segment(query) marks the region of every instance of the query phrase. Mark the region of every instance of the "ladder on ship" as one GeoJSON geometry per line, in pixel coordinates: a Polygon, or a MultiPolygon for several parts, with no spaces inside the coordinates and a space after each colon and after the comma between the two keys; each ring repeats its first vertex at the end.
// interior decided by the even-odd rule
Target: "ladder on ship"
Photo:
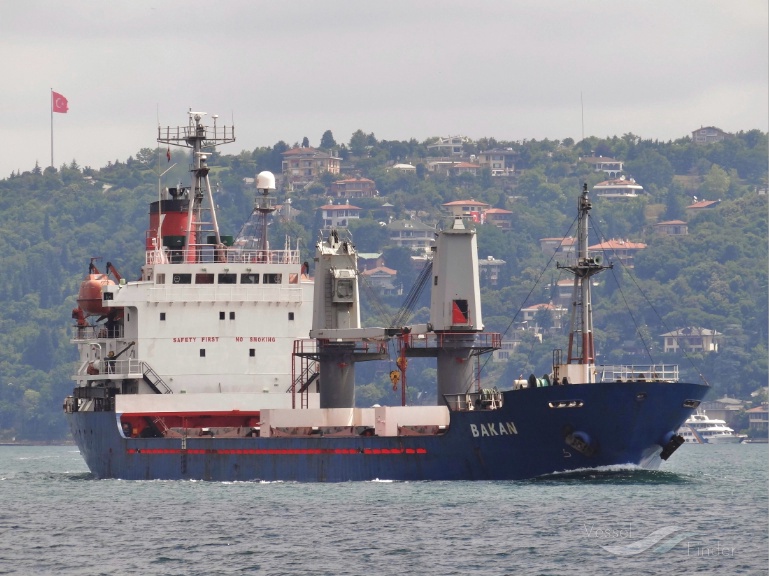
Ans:
{"type": "Polygon", "coordinates": [[[142,363],[143,369],[143,379],[156,394],[169,394],[173,393],[172,391],[159,375],[146,363],[142,363]]]}
{"type": "Polygon", "coordinates": [[[304,409],[309,408],[309,392],[310,386],[319,378],[319,364],[315,357],[315,348],[316,344],[314,340],[298,340],[294,342],[294,351],[292,355],[292,382],[287,392],[292,394],[292,407],[295,407],[297,393],[300,399],[300,408],[304,409]]]}

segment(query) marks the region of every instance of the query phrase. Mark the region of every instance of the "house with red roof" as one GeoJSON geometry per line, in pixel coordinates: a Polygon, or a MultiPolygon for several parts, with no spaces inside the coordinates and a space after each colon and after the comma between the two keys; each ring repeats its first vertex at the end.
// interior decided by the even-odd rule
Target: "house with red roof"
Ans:
{"type": "Polygon", "coordinates": [[[769,429],[769,408],[765,402],[761,406],[747,410],[749,421],[749,430],[756,436],[766,436],[769,429]]]}
{"type": "Polygon", "coordinates": [[[575,253],[576,239],[572,237],[560,238],[562,237],[549,237],[539,239],[541,249],[544,254],[550,256],[556,254],[568,256],[575,253]]]}
{"type": "Polygon", "coordinates": [[[485,211],[485,222],[495,226],[503,230],[512,230],[512,218],[513,212],[505,209],[497,208],[491,208],[485,211]]]}
{"type": "Polygon", "coordinates": [[[713,209],[721,202],[720,198],[719,200],[704,200],[696,201],[686,207],[687,214],[690,216],[693,216],[703,211],[713,209]]]}
{"type": "Polygon", "coordinates": [[[372,269],[361,272],[361,276],[370,286],[374,288],[380,293],[386,295],[401,295],[403,290],[401,286],[397,284],[397,271],[385,266],[378,266],[372,269]]]}
{"type": "Polygon", "coordinates": [[[594,253],[599,251],[603,252],[605,260],[618,260],[624,265],[631,269],[634,265],[634,256],[639,251],[647,248],[647,244],[633,242],[621,239],[612,239],[592,246],[587,247],[589,251],[594,253]]]}
{"type": "Polygon", "coordinates": [[[340,198],[369,198],[378,195],[374,181],[366,178],[356,177],[336,181],[331,184],[330,193],[333,197],[340,198]]]}
{"type": "Polygon", "coordinates": [[[468,200],[459,200],[445,203],[442,205],[446,211],[450,213],[454,218],[459,217],[477,222],[481,222],[481,215],[485,213],[490,207],[488,203],[477,201],[473,199],[468,200]]]}

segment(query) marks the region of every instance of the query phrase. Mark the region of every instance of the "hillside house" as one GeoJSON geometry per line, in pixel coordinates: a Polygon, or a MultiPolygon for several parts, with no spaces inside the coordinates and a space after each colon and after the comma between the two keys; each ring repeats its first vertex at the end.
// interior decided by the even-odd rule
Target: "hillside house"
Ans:
{"type": "Polygon", "coordinates": [[[362,208],[348,204],[337,204],[339,205],[330,204],[322,206],[317,209],[322,212],[323,224],[323,229],[340,228],[346,228],[351,220],[360,218],[360,213],[362,208]]]}
{"type": "Polygon", "coordinates": [[[426,146],[431,156],[445,157],[450,156],[463,156],[463,143],[471,141],[467,138],[462,136],[452,136],[444,138],[440,138],[435,142],[426,146]]]}
{"type": "Polygon", "coordinates": [[[686,222],[679,220],[673,220],[656,223],[653,226],[654,231],[659,234],[674,236],[681,236],[688,235],[688,225],[686,222]]]}
{"type": "Polygon", "coordinates": [[[340,174],[341,159],[322,150],[309,147],[297,147],[283,153],[282,174],[285,187],[288,192],[301,188],[317,180],[324,171],[333,174],[340,174]]]}
{"type": "Polygon", "coordinates": [[[623,171],[623,163],[622,161],[607,157],[600,156],[598,157],[588,157],[580,158],[580,161],[584,162],[590,165],[594,171],[601,171],[607,174],[611,178],[619,178],[623,171]]]}
{"type": "Polygon", "coordinates": [[[716,400],[702,402],[700,407],[712,418],[724,420],[727,424],[731,424],[744,408],[744,401],[726,396],[716,400]]]}
{"type": "Polygon", "coordinates": [[[766,436],[769,429],[769,408],[765,402],[761,406],[747,410],[749,421],[749,430],[755,433],[756,436],[761,435],[766,436]]]}
{"type": "Polygon", "coordinates": [[[336,198],[369,198],[378,195],[374,181],[366,178],[355,177],[339,180],[332,183],[330,189],[330,195],[336,198]]]}
{"type": "Polygon", "coordinates": [[[692,131],[692,140],[694,144],[703,145],[711,144],[723,141],[730,135],[717,127],[708,126],[710,127],[702,127],[699,129],[692,131]]]}
{"type": "Polygon", "coordinates": [[[589,247],[588,250],[593,253],[598,252],[603,252],[604,260],[618,260],[624,265],[630,268],[634,268],[634,257],[638,252],[647,248],[647,244],[633,242],[621,239],[612,239],[589,247]]]}
{"type": "Polygon", "coordinates": [[[477,164],[461,161],[432,161],[427,164],[428,171],[438,174],[451,175],[457,176],[463,174],[470,174],[477,177],[481,167],[477,164]]]}
{"type": "Polygon", "coordinates": [[[358,267],[359,271],[370,270],[384,265],[383,253],[366,253],[358,252],[357,257],[358,267]]]}
{"type": "Polygon", "coordinates": [[[491,208],[485,211],[485,222],[488,224],[493,225],[503,230],[512,230],[512,220],[513,212],[505,209],[497,208],[491,208]]]}
{"type": "Polygon", "coordinates": [[[558,280],[550,286],[551,292],[551,296],[553,303],[565,307],[569,307],[573,299],[574,283],[573,277],[569,277],[565,278],[562,278],[558,280]]]}
{"type": "Polygon", "coordinates": [[[469,200],[460,200],[444,203],[443,208],[454,218],[460,217],[466,220],[471,220],[475,222],[483,222],[482,215],[490,208],[489,204],[471,199],[469,200]]]}
{"type": "Polygon", "coordinates": [[[477,161],[481,168],[487,168],[491,170],[492,176],[504,176],[509,175],[515,172],[515,163],[518,153],[509,148],[504,149],[496,148],[478,153],[477,161]]]}
{"type": "Polygon", "coordinates": [[[533,326],[535,330],[551,328],[556,329],[561,329],[563,316],[567,313],[567,309],[560,305],[551,302],[547,303],[538,304],[521,309],[523,322],[527,322],[529,326],[533,326]],[[543,313],[548,313],[551,326],[540,326],[537,317],[543,313]]]}
{"type": "Polygon", "coordinates": [[[622,175],[621,177],[601,182],[595,185],[592,190],[596,193],[598,197],[615,200],[618,199],[635,198],[643,193],[643,187],[636,183],[635,179],[626,179],[622,175]]]}
{"type": "Polygon", "coordinates": [[[397,271],[383,266],[379,266],[375,268],[361,272],[361,276],[368,285],[375,289],[379,293],[385,295],[402,295],[402,287],[397,284],[397,271]]]}
{"type": "Polygon", "coordinates": [[[701,352],[718,352],[718,343],[722,336],[722,334],[714,330],[696,327],[686,327],[661,335],[664,340],[664,353],[677,352],[681,350],[694,353],[701,352]]]}
{"type": "Polygon", "coordinates": [[[506,263],[504,260],[494,258],[493,256],[489,256],[484,260],[480,258],[478,263],[479,271],[479,278],[482,285],[494,287],[498,285],[500,272],[502,268],[506,263]]]}
{"type": "Polygon", "coordinates": [[[391,222],[387,225],[391,242],[396,246],[406,247],[413,251],[429,251],[434,244],[436,232],[435,228],[416,219],[402,219],[391,222]]]}
{"type": "Polygon", "coordinates": [[[396,163],[387,170],[393,170],[405,173],[416,174],[416,167],[411,164],[400,163],[396,163]]]}
{"type": "Polygon", "coordinates": [[[500,348],[493,351],[492,356],[492,362],[508,362],[521,343],[520,335],[515,335],[510,339],[502,339],[500,348]]]}
{"type": "Polygon", "coordinates": [[[710,210],[716,208],[721,201],[720,199],[718,200],[706,200],[696,201],[686,207],[687,216],[691,217],[703,211],[710,210]]]}
{"type": "Polygon", "coordinates": [[[541,251],[547,256],[551,256],[555,254],[562,255],[566,258],[570,255],[575,253],[576,239],[572,237],[562,238],[556,238],[550,237],[539,239],[541,251]]]}

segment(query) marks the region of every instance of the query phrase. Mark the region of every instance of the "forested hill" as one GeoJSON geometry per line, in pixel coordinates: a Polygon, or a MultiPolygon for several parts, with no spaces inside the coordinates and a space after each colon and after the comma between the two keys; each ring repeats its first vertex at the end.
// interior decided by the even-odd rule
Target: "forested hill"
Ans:
{"type": "MultiPolygon", "coordinates": [[[[378,141],[373,134],[357,131],[348,143],[338,145],[328,130],[317,144],[343,158],[346,173],[375,180],[379,197],[353,200],[363,210],[361,219],[350,226],[360,252],[383,252],[387,266],[398,271],[404,296],[382,298],[367,316],[377,325],[398,310],[416,276],[405,249],[392,247],[383,221],[416,218],[432,224],[441,220],[443,202],[472,198],[513,212],[512,230],[506,232],[488,224],[477,225],[480,257],[505,260],[497,286],[483,285],[486,330],[505,332],[522,306],[548,302],[556,277],[540,273],[549,259],[540,249],[539,238],[566,236],[573,221],[582,182],[591,187],[608,178],[581,159],[592,156],[611,157],[625,162],[624,174],[644,186],[642,197],[612,202],[594,197],[593,217],[601,239],[619,238],[648,244],[635,258],[635,269],[614,268],[595,290],[597,341],[601,362],[619,362],[628,355],[648,363],[647,348],[657,362],[679,362],[685,377],[697,379],[700,374],[713,386],[713,397],[729,394],[743,398],[767,383],[767,261],[767,134],[752,129],[715,144],[696,146],[689,137],[672,142],[647,141],[633,135],[601,139],[504,142],[488,138],[463,144],[466,159],[492,148],[506,149],[514,156],[515,172],[501,178],[484,169],[473,175],[438,174],[427,170],[430,140],[378,141]],[[685,356],[661,353],[663,333],[692,325],[722,332],[719,352],[685,356]],[[654,223],[677,219],[688,221],[687,236],[666,236],[654,233],[654,223]],[[721,200],[715,207],[695,215],[686,209],[695,199],[721,200]],[[396,161],[414,164],[414,174],[391,170],[396,161]]],[[[77,291],[92,256],[113,262],[128,280],[139,277],[150,203],[158,196],[158,172],[167,169],[165,150],[142,149],[133,157],[97,169],[79,167],[75,161],[59,168],[35,168],[0,180],[0,238],[3,278],[0,289],[0,439],[60,439],[67,435],[61,408],[63,398],[71,391],[76,354],[69,340],[77,291]]],[[[291,148],[283,141],[273,146],[229,155],[217,152],[209,161],[212,183],[218,191],[219,222],[225,233],[235,234],[252,209],[255,189],[250,181],[261,170],[281,171],[282,153],[291,148]]],[[[564,330],[547,329],[541,343],[527,339],[506,363],[487,363],[489,383],[506,389],[518,374],[548,371],[552,348],[563,346],[564,330]]],[[[273,222],[274,233],[300,235],[309,251],[322,224],[317,208],[328,202],[328,188],[337,177],[324,173],[317,181],[291,195],[295,220],[273,222]]],[[[357,388],[360,403],[394,403],[385,371],[361,372],[369,381],[357,388]]],[[[416,365],[409,377],[413,399],[434,395],[433,369],[416,365]]],[[[163,185],[188,180],[187,163],[178,153],[163,185]]],[[[415,320],[424,321],[426,309],[417,310],[415,320]]]]}

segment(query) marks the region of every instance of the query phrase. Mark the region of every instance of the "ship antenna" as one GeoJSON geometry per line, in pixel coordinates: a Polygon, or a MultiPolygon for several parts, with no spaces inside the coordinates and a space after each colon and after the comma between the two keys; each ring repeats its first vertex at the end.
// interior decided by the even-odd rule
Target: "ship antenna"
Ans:
{"type": "Polygon", "coordinates": [[[568,344],[567,371],[571,372],[568,365],[576,365],[579,374],[569,374],[569,381],[579,381],[585,383],[592,383],[594,377],[592,369],[595,362],[595,352],[594,348],[590,277],[612,267],[611,263],[605,267],[600,256],[590,257],[588,247],[588,233],[589,213],[592,207],[589,197],[587,184],[585,182],[578,201],[577,234],[577,249],[576,260],[573,265],[563,265],[557,264],[557,268],[562,268],[574,274],[571,318],[568,344]]]}

